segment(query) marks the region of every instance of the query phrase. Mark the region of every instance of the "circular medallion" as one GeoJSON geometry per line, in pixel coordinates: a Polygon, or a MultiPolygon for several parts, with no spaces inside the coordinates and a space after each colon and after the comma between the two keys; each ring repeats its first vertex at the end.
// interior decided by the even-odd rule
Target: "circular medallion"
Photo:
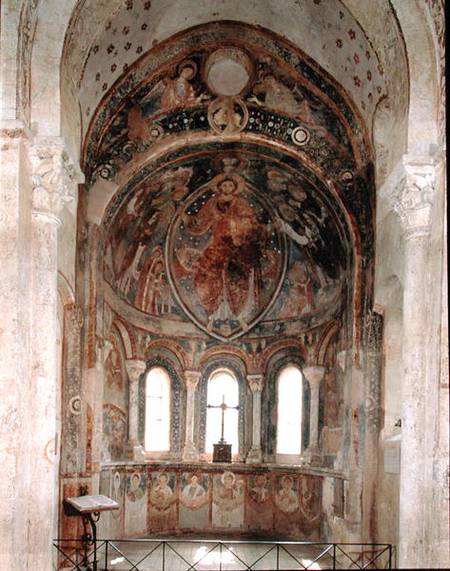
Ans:
{"type": "Polygon", "coordinates": [[[232,47],[217,49],[209,56],[205,64],[204,76],[209,89],[218,96],[235,96],[240,94],[248,85],[253,70],[253,66],[251,60],[242,50],[232,47]]]}
{"type": "Polygon", "coordinates": [[[80,396],[75,396],[70,399],[69,404],[69,409],[72,414],[76,415],[80,415],[82,406],[81,404],[81,400],[80,396]]]}
{"type": "Polygon", "coordinates": [[[247,124],[249,116],[247,108],[241,99],[233,97],[222,97],[213,101],[208,108],[208,120],[211,127],[215,132],[224,135],[237,133],[243,130],[247,124]]]}
{"type": "Polygon", "coordinates": [[[295,128],[292,132],[291,137],[293,142],[298,146],[302,146],[308,143],[310,136],[309,132],[303,127],[299,127],[301,126],[295,128]]]}

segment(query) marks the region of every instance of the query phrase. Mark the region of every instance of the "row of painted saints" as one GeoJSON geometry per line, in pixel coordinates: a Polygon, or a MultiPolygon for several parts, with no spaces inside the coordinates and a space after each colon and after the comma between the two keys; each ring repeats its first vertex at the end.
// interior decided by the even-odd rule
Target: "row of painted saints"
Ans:
{"type": "Polygon", "coordinates": [[[115,235],[106,248],[106,279],[117,288],[118,292],[141,310],[152,315],[175,314],[177,305],[201,328],[220,338],[230,339],[246,331],[269,312],[285,280],[289,292],[278,312],[277,318],[295,317],[313,311],[318,301],[315,292],[320,292],[322,307],[330,298],[337,296],[336,281],[329,277],[311,257],[310,250],[328,248],[321,237],[321,228],[328,222],[325,207],[304,207],[309,196],[294,177],[274,167],[267,170],[262,191],[256,186],[239,160],[225,157],[221,160],[223,170],[196,188],[193,183],[196,165],[174,167],[164,172],[136,190],[121,211],[115,235]],[[292,243],[288,267],[288,242],[292,243]]]}
{"type": "Polygon", "coordinates": [[[223,96],[215,97],[208,92],[207,85],[201,79],[197,64],[190,59],[180,62],[175,77],[167,76],[156,83],[148,92],[140,102],[128,111],[127,120],[128,138],[136,142],[148,140],[156,135],[152,132],[152,123],[144,117],[143,109],[149,101],[157,100],[156,109],[163,114],[177,109],[192,107],[206,103],[208,107],[208,120],[211,128],[222,135],[239,132],[246,126],[249,116],[246,103],[253,104],[259,107],[288,116],[299,121],[306,130],[310,130],[325,138],[338,149],[339,144],[322,123],[320,102],[311,102],[298,85],[288,86],[281,77],[277,77],[266,63],[260,64],[253,80],[248,82],[246,96],[223,96]]]}
{"type": "Polygon", "coordinates": [[[146,475],[136,472],[126,476],[118,472],[114,474],[111,495],[123,508],[113,516],[117,519],[123,516],[122,512],[125,504],[125,519],[131,523],[140,518],[142,528],[142,505],[149,506],[148,526],[151,531],[171,529],[179,527],[186,529],[204,529],[208,527],[210,519],[213,527],[226,529],[251,527],[256,529],[269,530],[275,526],[288,531],[295,529],[299,522],[313,524],[319,522],[321,509],[320,485],[317,479],[305,477],[297,478],[290,475],[277,476],[274,483],[271,477],[265,474],[243,476],[229,472],[212,475],[212,491],[208,474],[186,473],[180,475],[179,490],[176,484],[177,476],[173,473],[160,472],[152,475],[150,487],[146,475]]]}

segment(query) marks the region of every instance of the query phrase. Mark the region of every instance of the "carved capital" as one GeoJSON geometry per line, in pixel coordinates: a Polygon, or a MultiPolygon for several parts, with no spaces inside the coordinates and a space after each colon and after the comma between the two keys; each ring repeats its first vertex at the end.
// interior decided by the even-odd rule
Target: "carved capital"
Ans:
{"type": "Polygon", "coordinates": [[[129,379],[131,382],[140,380],[139,379],[143,372],[144,373],[146,369],[146,365],[145,361],[136,359],[130,359],[125,361],[126,368],[129,379]]]}
{"type": "Polygon", "coordinates": [[[29,146],[29,156],[31,172],[32,197],[33,209],[36,213],[57,219],[64,205],[76,202],[76,184],[83,182],[84,177],[78,166],[73,163],[59,138],[50,138],[37,141],[29,146]]]}
{"type": "Polygon", "coordinates": [[[325,372],[325,367],[321,366],[310,366],[303,369],[303,373],[305,377],[311,386],[319,385],[324,376],[325,372]]]}
{"type": "Polygon", "coordinates": [[[186,386],[188,390],[195,390],[201,376],[201,373],[197,371],[188,370],[184,370],[184,379],[186,386]]]}
{"type": "Polygon", "coordinates": [[[251,389],[252,393],[261,393],[263,388],[264,382],[264,376],[261,374],[251,374],[247,375],[247,380],[251,389]]]}
{"type": "Polygon", "coordinates": [[[434,198],[436,178],[436,164],[432,159],[414,160],[404,159],[403,166],[403,171],[394,193],[393,200],[393,208],[400,217],[403,227],[406,239],[417,236],[428,235],[431,227],[431,210],[434,198]]]}

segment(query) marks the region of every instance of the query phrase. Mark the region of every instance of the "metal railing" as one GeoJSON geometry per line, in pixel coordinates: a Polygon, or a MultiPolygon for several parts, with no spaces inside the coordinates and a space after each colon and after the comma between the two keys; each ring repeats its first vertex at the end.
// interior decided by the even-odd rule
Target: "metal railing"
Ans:
{"type": "Polygon", "coordinates": [[[59,571],[233,571],[266,571],[338,569],[393,569],[394,547],[390,544],[333,543],[313,542],[223,540],[145,539],[120,540],[102,539],[87,544],[81,540],[57,539],[54,543],[58,561],[54,568],[59,571]]]}

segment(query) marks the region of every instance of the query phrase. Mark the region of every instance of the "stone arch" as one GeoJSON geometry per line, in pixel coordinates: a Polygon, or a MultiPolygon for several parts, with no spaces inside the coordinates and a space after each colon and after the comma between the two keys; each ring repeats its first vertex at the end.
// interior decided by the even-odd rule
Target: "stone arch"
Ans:
{"type": "Polygon", "coordinates": [[[216,369],[229,369],[238,382],[239,390],[239,440],[240,456],[245,457],[250,446],[250,434],[247,434],[246,426],[250,426],[250,416],[247,404],[250,402],[250,396],[246,378],[247,372],[245,360],[243,360],[235,354],[227,351],[222,351],[213,355],[207,360],[203,362],[199,384],[196,395],[196,410],[199,411],[198,418],[194,432],[194,440],[197,444],[198,449],[202,454],[205,450],[207,399],[207,387],[210,376],[216,369]]]}
{"type": "Polygon", "coordinates": [[[139,380],[138,415],[138,435],[140,443],[144,445],[145,429],[145,407],[147,374],[154,367],[161,367],[166,370],[169,375],[171,383],[170,432],[171,454],[180,455],[184,438],[185,428],[186,389],[182,377],[182,371],[177,356],[169,350],[163,347],[155,347],[151,355],[145,360],[146,366],[145,374],[142,374],[139,380]]]}
{"type": "Polygon", "coordinates": [[[115,319],[112,326],[115,326],[119,333],[122,341],[125,352],[126,359],[133,359],[136,354],[136,346],[135,342],[127,328],[123,322],[119,319],[115,319]]]}
{"type": "Polygon", "coordinates": [[[307,357],[305,348],[299,343],[298,339],[292,338],[284,339],[272,344],[263,351],[260,357],[261,370],[266,374],[271,363],[278,353],[282,352],[286,352],[293,355],[296,354],[300,356],[305,362],[307,357]]]}
{"type": "MultiPolygon", "coordinates": [[[[38,19],[34,37],[30,63],[31,75],[31,88],[33,96],[30,102],[30,117],[32,122],[37,124],[39,135],[44,136],[62,136],[62,100],[61,61],[65,36],[71,16],[77,4],[77,0],[69,0],[65,2],[58,2],[54,0],[40,0],[38,7],[38,19]]],[[[80,157],[76,143],[70,141],[70,128],[64,135],[68,152],[76,163],[80,157]]],[[[70,116],[75,117],[79,114],[76,104],[72,107],[65,110],[70,116]]],[[[18,72],[24,73],[23,69],[18,72]]]]}
{"type": "Polygon", "coordinates": [[[335,337],[339,330],[339,326],[338,322],[334,321],[326,328],[321,337],[317,345],[316,354],[316,364],[320,366],[324,366],[326,361],[327,353],[332,341],[335,337]]]}
{"type": "Polygon", "coordinates": [[[62,303],[63,307],[67,307],[75,305],[75,295],[72,286],[62,272],[58,271],[58,278],[57,288],[61,303],[62,303]]]}
{"type": "Polygon", "coordinates": [[[433,32],[430,28],[430,17],[426,3],[406,4],[400,0],[393,0],[393,4],[407,49],[410,86],[407,151],[410,154],[428,154],[430,150],[430,145],[436,145],[438,141],[437,123],[438,109],[438,70],[436,47],[433,40],[433,32]],[[430,66],[430,60],[423,54],[427,54],[433,60],[430,66]]]}
{"type": "Polygon", "coordinates": [[[158,339],[152,341],[146,345],[144,358],[161,352],[162,351],[172,355],[173,364],[181,371],[187,370],[187,356],[180,344],[173,340],[163,339],[158,339]]]}
{"type": "MultiPolygon", "coordinates": [[[[275,461],[277,422],[277,383],[278,377],[283,368],[290,364],[294,365],[302,370],[305,365],[305,361],[299,351],[298,345],[290,345],[280,347],[276,350],[267,361],[265,377],[265,381],[262,393],[262,448],[263,456],[266,461],[275,461]]],[[[310,390],[309,385],[304,376],[304,384],[302,408],[303,408],[302,421],[302,447],[306,448],[309,442],[309,424],[310,390]]]]}
{"type": "Polygon", "coordinates": [[[205,351],[200,361],[200,367],[206,367],[210,362],[214,362],[215,359],[230,358],[234,359],[236,363],[240,362],[240,366],[244,372],[250,368],[249,356],[240,348],[229,345],[214,346],[205,351]]]}

